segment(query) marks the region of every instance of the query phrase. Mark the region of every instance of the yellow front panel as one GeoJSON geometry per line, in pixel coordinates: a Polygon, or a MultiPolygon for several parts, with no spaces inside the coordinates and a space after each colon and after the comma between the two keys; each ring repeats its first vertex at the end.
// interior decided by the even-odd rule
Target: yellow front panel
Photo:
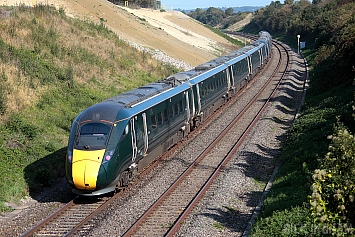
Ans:
{"type": "Polygon", "coordinates": [[[96,183],[98,174],[103,157],[105,149],[92,151],[78,150],[74,149],[73,152],[72,171],[73,181],[75,186],[79,189],[92,190],[96,188],[96,183]]]}

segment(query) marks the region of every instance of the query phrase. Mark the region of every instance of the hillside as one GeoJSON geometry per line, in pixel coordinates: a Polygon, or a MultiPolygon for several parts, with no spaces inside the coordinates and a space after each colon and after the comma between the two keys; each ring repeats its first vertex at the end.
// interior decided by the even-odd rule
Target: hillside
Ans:
{"type": "Polygon", "coordinates": [[[27,197],[33,197],[63,178],[66,148],[70,127],[75,117],[85,108],[117,94],[166,77],[177,72],[175,66],[182,65],[181,69],[197,65],[229,52],[236,47],[225,39],[194,20],[177,11],[162,12],[145,9],[132,10],[120,8],[106,1],[90,0],[80,3],[70,0],[18,2],[8,0],[0,4],[9,5],[0,7],[1,28],[0,35],[0,134],[0,156],[3,162],[0,168],[0,179],[4,181],[0,185],[0,211],[11,211],[5,203],[18,201],[27,197]],[[145,52],[158,52],[158,62],[145,52]]]}
{"type": "Polygon", "coordinates": [[[161,12],[157,10],[145,9],[132,9],[120,7],[104,0],[88,0],[84,1],[68,0],[7,0],[0,5],[9,5],[15,6],[19,4],[24,4],[30,6],[34,4],[44,4],[53,5],[57,8],[63,8],[68,15],[77,18],[90,20],[96,23],[104,22],[107,27],[119,35],[121,39],[152,49],[159,50],[173,58],[187,63],[193,66],[197,65],[212,59],[219,55],[227,53],[236,48],[232,44],[222,37],[212,32],[200,23],[178,11],[171,11],[161,12]]]}

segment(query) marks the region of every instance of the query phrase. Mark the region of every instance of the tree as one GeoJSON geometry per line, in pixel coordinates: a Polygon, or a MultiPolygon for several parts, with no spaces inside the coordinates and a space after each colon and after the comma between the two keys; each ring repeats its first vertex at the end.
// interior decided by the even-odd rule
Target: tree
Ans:
{"type": "Polygon", "coordinates": [[[313,0],[312,3],[312,4],[316,5],[321,3],[323,1],[321,0],[313,0]]]}
{"type": "Polygon", "coordinates": [[[234,10],[231,6],[229,9],[228,7],[225,11],[225,14],[228,16],[230,16],[234,14],[234,10]]]}

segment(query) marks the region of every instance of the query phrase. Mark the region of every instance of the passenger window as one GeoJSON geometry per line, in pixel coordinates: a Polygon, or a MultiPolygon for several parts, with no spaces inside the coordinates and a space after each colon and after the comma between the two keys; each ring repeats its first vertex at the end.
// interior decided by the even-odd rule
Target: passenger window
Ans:
{"type": "Polygon", "coordinates": [[[162,112],[159,112],[158,115],[158,126],[162,125],[163,123],[162,112]]]}
{"type": "Polygon", "coordinates": [[[151,125],[152,129],[155,129],[157,127],[156,120],[156,116],[155,115],[151,117],[151,125]]]}
{"type": "Polygon", "coordinates": [[[125,136],[127,133],[128,135],[129,129],[129,125],[127,124],[124,130],[122,135],[125,136]]]}
{"type": "Polygon", "coordinates": [[[169,108],[169,118],[173,118],[174,117],[174,113],[173,108],[171,105],[169,108]]]}
{"type": "Polygon", "coordinates": [[[166,108],[164,111],[164,122],[167,122],[168,120],[168,111],[166,108]]]}
{"type": "Polygon", "coordinates": [[[177,115],[179,111],[177,102],[174,106],[174,114],[177,115]]]}
{"type": "Polygon", "coordinates": [[[179,112],[183,112],[184,107],[183,109],[183,103],[181,100],[179,103],[179,112]]]}

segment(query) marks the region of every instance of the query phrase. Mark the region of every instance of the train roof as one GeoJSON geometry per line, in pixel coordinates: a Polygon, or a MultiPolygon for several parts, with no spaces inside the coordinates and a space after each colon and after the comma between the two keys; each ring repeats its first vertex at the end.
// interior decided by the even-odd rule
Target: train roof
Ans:
{"type": "MultiPolygon", "coordinates": [[[[227,65],[231,65],[236,61],[244,58],[258,50],[264,42],[260,41],[257,41],[252,44],[244,47],[227,55],[220,57],[199,65],[190,70],[177,73],[159,81],[148,84],[105,100],[100,103],[107,104],[115,104],[115,106],[130,108],[143,103],[148,99],[155,97],[159,97],[163,94],[168,97],[174,95],[174,92],[167,92],[170,90],[179,86],[184,85],[182,88],[188,89],[191,83],[197,83],[210,74],[212,75],[221,70],[221,66],[227,68],[227,65]]],[[[268,32],[260,32],[259,36],[267,40],[270,36],[268,32]]]]}
{"type": "Polygon", "coordinates": [[[80,113],[76,118],[77,122],[81,123],[90,121],[93,122],[104,122],[102,121],[110,122],[114,122],[118,113],[122,108],[120,105],[111,101],[106,100],[104,103],[104,101],[100,103],[91,106],[80,113]]]}
{"type": "Polygon", "coordinates": [[[210,72],[214,73],[212,71],[225,63],[230,60],[231,57],[221,57],[200,65],[188,71],[182,72],[177,73],[157,82],[151,83],[130,91],[121,94],[103,101],[104,102],[114,102],[119,104],[127,108],[131,107],[134,105],[154,96],[164,92],[171,88],[176,87],[185,83],[198,76],[210,72]]]}
{"type": "Polygon", "coordinates": [[[145,85],[136,89],[129,91],[108,99],[102,102],[112,102],[117,103],[124,107],[128,108],[132,106],[156,95],[183,84],[199,76],[200,75],[209,73],[212,74],[220,67],[226,67],[225,63],[226,64],[231,64],[227,62],[234,61],[237,56],[237,58],[246,54],[255,48],[255,46],[250,45],[227,55],[214,59],[210,61],[197,66],[190,70],[182,72],[177,73],[159,81],[145,85]]]}
{"type": "Polygon", "coordinates": [[[162,82],[158,81],[160,82],[154,82],[132,90],[113,97],[103,101],[104,102],[113,102],[119,104],[124,107],[129,107],[134,104],[146,99],[155,95],[163,92],[173,87],[173,85],[169,83],[162,82]]]}

